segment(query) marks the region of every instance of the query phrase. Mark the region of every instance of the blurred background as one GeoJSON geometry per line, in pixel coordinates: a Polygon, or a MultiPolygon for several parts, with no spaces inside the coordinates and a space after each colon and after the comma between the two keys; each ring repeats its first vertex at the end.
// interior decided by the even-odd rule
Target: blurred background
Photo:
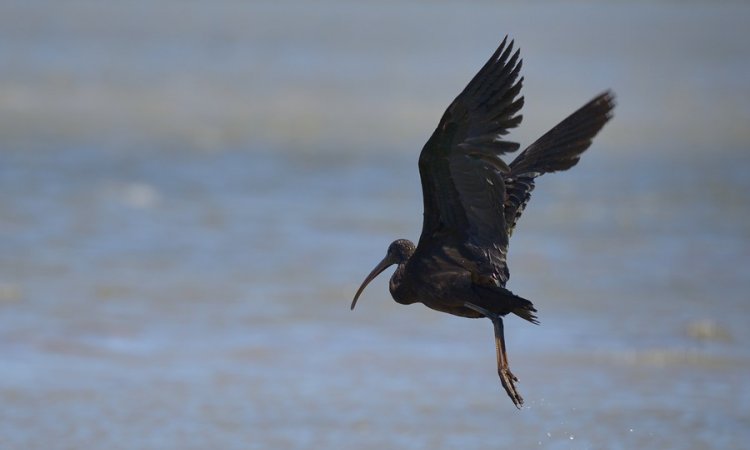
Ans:
{"type": "Polygon", "coordinates": [[[750,437],[750,297],[750,6],[745,2],[597,2],[253,1],[141,1],[105,2],[4,0],[0,5],[0,403],[0,447],[25,449],[468,448],[743,448],[750,437]],[[510,318],[505,321],[510,360],[527,407],[517,412],[498,384],[491,322],[462,319],[391,301],[384,275],[368,288],[354,313],[348,307],[355,290],[395,237],[418,239],[421,227],[421,194],[416,162],[419,151],[447,106],[507,34],[515,38],[524,58],[525,121],[510,137],[526,145],[602,90],[612,88],[619,97],[615,116],[572,172],[542,177],[510,245],[511,290],[535,302],[542,326],[510,318]]]}

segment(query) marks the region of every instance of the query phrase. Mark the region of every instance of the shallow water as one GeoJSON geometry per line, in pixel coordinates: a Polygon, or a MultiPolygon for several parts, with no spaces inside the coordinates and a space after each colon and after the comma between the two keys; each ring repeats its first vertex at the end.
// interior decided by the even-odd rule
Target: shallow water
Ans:
{"type": "Polygon", "coordinates": [[[132,3],[107,7],[73,2],[50,17],[20,3],[6,2],[0,15],[4,57],[14,62],[0,79],[0,339],[0,448],[744,448],[750,435],[749,369],[750,189],[746,104],[748,56],[745,5],[644,6],[567,4],[439,6],[320,3],[320,7],[190,3],[175,16],[175,4],[132,3]],[[370,285],[354,313],[347,308],[357,286],[395,237],[418,238],[421,223],[417,152],[444,107],[496,42],[497,31],[484,29],[498,15],[496,27],[516,34],[526,56],[528,108],[520,139],[524,142],[600,90],[612,85],[620,99],[616,118],[573,172],[542,178],[511,242],[509,287],[538,306],[541,327],[508,318],[506,327],[510,359],[527,407],[517,412],[498,385],[490,323],[441,315],[420,306],[402,307],[389,299],[386,276],[370,285]],[[435,32],[434,21],[465,26],[435,32]],[[594,45],[590,37],[604,30],[607,42],[594,45]],[[583,29],[581,13],[599,19],[583,29]],[[701,22],[702,36],[686,31],[701,22]]]}

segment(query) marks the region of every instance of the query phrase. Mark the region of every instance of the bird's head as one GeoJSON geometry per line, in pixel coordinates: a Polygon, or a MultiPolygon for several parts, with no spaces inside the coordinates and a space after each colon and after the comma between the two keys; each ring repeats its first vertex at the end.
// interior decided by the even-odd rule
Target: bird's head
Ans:
{"type": "Polygon", "coordinates": [[[403,264],[411,257],[415,250],[415,246],[411,241],[404,239],[398,239],[391,243],[388,248],[386,256],[368,275],[362,283],[355,295],[351,307],[353,311],[359,297],[367,285],[388,267],[394,264],[403,264]]]}

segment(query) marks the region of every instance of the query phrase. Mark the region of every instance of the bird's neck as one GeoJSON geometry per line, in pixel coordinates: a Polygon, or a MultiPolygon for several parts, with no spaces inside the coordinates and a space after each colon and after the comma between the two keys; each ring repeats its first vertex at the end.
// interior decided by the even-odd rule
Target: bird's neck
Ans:
{"type": "Polygon", "coordinates": [[[414,292],[409,285],[408,281],[408,277],[405,276],[406,268],[406,262],[399,264],[391,278],[389,284],[389,289],[393,298],[397,303],[404,304],[411,304],[418,301],[414,292]]]}

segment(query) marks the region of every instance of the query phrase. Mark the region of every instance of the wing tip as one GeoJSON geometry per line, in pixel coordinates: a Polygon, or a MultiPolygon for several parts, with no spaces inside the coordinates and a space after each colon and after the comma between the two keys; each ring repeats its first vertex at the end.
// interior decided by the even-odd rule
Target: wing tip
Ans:
{"type": "Polygon", "coordinates": [[[594,104],[601,107],[603,109],[605,109],[609,112],[613,111],[617,104],[617,97],[612,89],[607,89],[595,97],[590,103],[594,104]]]}

